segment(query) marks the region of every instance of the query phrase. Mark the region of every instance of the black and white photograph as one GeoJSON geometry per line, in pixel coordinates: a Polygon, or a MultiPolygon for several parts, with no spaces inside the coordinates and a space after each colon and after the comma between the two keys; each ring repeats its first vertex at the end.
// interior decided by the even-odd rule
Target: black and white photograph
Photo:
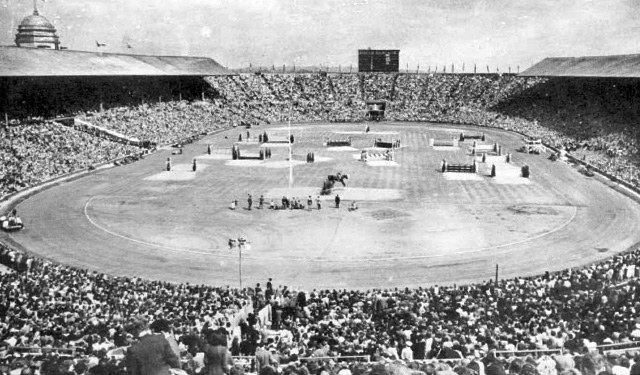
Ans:
{"type": "Polygon", "coordinates": [[[635,0],[236,0],[0,0],[0,375],[570,375],[640,375],[640,2],[635,0]]]}

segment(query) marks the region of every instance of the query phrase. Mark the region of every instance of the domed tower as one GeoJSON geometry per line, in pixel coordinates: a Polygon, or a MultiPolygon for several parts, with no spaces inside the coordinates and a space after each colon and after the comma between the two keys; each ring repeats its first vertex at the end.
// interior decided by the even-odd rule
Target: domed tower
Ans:
{"type": "Polygon", "coordinates": [[[34,3],[34,13],[24,18],[19,26],[15,41],[18,47],[39,48],[53,49],[57,50],[60,49],[60,42],[54,26],[44,17],[40,15],[34,3]]]}

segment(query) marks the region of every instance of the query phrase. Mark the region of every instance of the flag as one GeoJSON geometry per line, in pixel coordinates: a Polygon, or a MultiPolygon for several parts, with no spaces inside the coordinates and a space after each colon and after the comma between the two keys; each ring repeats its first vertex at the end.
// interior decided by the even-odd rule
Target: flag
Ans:
{"type": "Polygon", "coordinates": [[[251,248],[250,242],[243,238],[239,238],[237,239],[229,239],[228,241],[229,249],[231,250],[237,247],[240,248],[241,246],[241,250],[250,250],[251,248]]]}
{"type": "Polygon", "coordinates": [[[229,239],[228,243],[229,247],[230,250],[236,247],[237,247],[238,243],[236,239],[229,239]]]}

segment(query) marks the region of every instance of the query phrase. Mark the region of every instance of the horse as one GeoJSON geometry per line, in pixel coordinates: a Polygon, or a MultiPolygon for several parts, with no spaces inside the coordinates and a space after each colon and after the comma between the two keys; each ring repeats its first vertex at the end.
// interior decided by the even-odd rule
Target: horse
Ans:
{"type": "Polygon", "coordinates": [[[347,180],[349,175],[338,173],[335,175],[328,175],[327,179],[324,181],[323,186],[321,191],[321,195],[327,195],[331,194],[333,188],[335,183],[339,181],[342,185],[346,187],[345,180],[347,180]]]}
{"type": "Polygon", "coordinates": [[[334,183],[339,181],[342,185],[346,187],[345,180],[349,179],[348,178],[348,175],[346,174],[337,173],[336,175],[328,175],[327,180],[330,182],[334,183]]]}

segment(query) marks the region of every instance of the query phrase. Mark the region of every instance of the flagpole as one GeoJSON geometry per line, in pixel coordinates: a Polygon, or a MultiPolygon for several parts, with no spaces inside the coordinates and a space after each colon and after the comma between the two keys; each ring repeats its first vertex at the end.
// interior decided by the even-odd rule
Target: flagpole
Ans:
{"type": "MultiPolygon", "coordinates": [[[[289,153],[289,187],[291,190],[293,183],[292,154],[291,133],[291,113],[292,105],[290,101],[289,109],[288,130],[289,153]]],[[[293,81],[292,79],[291,88],[291,93],[293,90],[293,81]]]]}

